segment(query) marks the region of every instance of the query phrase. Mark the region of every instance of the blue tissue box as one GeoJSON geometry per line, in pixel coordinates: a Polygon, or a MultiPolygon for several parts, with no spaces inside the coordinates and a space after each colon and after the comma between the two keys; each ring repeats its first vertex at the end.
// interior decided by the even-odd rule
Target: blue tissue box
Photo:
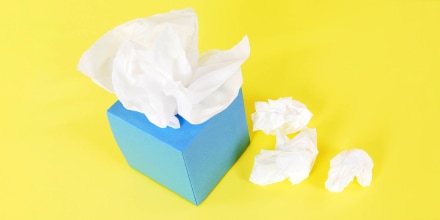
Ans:
{"type": "Polygon", "coordinates": [[[125,109],[118,100],[107,112],[108,119],[115,139],[127,162],[132,167],[191,202],[198,205],[205,199],[221,179],[241,155],[249,144],[249,136],[242,94],[241,90],[237,97],[229,107],[202,124],[195,125],[191,124],[179,116],[180,129],[166,128],[160,128],[149,122],[143,114],[125,109]]]}

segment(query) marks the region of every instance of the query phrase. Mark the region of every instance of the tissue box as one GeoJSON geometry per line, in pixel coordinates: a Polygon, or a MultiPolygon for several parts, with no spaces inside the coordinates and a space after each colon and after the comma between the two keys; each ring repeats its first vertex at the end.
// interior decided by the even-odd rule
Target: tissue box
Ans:
{"type": "Polygon", "coordinates": [[[127,162],[132,167],[196,205],[200,204],[209,194],[221,179],[241,155],[249,144],[249,135],[241,89],[237,97],[229,107],[204,123],[196,125],[191,124],[179,116],[180,129],[166,128],[160,128],[149,122],[143,114],[125,109],[118,100],[107,112],[108,119],[115,139],[127,162]]]}

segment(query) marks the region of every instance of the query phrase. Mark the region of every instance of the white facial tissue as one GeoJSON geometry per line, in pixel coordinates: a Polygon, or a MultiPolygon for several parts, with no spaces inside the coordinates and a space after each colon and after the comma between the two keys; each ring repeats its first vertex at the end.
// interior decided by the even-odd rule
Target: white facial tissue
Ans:
{"type": "Polygon", "coordinates": [[[184,9],[156,15],[147,18],[137,19],[121,25],[109,31],[90,47],[82,56],[77,68],[99,85],[116,95],[125,108],[143,113],[154,124],[162,128],[168,126],[179,129],[179,124],[176,114],[180,115],[192,124],[198,124],[202,123],[228,107],[236,97],[242,84],[241,66],[249,56],[250,48],[247,36],[231,49],[226,51],[212,50],[199,55],[198,50],[198,27],[197,16],[192,9],[184,9]]]}
{"type": "Polygon", "coordinates": [[[250,181],[259,185],[265,185],[282,181],[288,177],[292,184],[297,184],[308,177],[313,166],[318,152],[317,148],[316,129],[305,128],[291,140],[285,135],[277,132],[276,149],[272,151],[270,150],[262,150],[260,154],[256,156],[252,172],[251,171],[250,181]]]}
{"type": "Polygon", "coordinates": [[[280,98],[277,100],[268,100],[268,102],[255,102],[256,112],[251,115],[253,122],[253,131],[262,130],[266,134],[274,134],[280,132],[284,134],[288,134],[296,132],[306,127],[312,117],[312,113],[309,111],[305,105],[298,101],[294,100],[290,97],[280,98]]]}
{"type": "Polygon", "coordinates": [[[329,191],[334,192],[341,192],[356,176],[358,183],[362,186],[369,186],[371,182],[372,178],[372,170],[374,165],[372,160],[370,156],[364,151],[360,149],[353,149],[348,151],[344,151],[334,157],[330,162],[330,168],[327,181],[325,182],[325,186],[329,191]]]}

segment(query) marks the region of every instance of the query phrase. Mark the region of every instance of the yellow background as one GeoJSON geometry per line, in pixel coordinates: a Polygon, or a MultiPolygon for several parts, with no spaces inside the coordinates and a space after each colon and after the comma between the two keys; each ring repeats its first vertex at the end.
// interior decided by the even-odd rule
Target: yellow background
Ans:
{"type": "Polygon", "coordinates": [[[291,219],[440,219],[440,147],[439,143],[440,107],[440,1],[432,0],[408,1],[276,1],[248,1],[240,0],[200,1],[162,0],[86,1],[25,0],[2,2],[0,9],[0,211],[0,219],[291,219]],[[198,208],[127,166],[112,136],[104,111],[117,99],[76,70],[78,59],[91,44],[111,28],[130,20],[185,7],[193,7],[199,15],[199,50],[228,49],[247,34],[251,43],[251,58],[243,65],[245,107],[251,129],[250,113],[254,112],[254,102],[288,96],[305,103],[314,114],[309,126],[317,128],[319,153],[310,177],[296,186],[287,181],[262,187],[248,181],[254,157],[262,149],[274,149],[275,139],[260,132],[249,132],[253,143],[204,202],[198,208]],[[364,188],[353,182],[342,193],[330,193],[324,187],[330,159],[343,149],[361,148],[367,151],[375,162],[371,186],[364,188]]]}

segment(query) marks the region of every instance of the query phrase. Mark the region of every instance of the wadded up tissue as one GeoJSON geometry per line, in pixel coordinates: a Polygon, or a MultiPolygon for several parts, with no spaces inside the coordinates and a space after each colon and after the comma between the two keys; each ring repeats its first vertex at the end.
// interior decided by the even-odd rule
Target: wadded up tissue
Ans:
{"type": "Polygon", "coordinates": [[[374,165],[372,160],[370,156],[363,150],[359,149],[352,149],[343,151],[334,157],[330,162],[330,169],[328,173],[328,178],[325,183],[325,187],[332,192],[341,192],[356,176],[358,183],[362,186],[369,186],[371,182],[372,178],[372,170],[374,165]]]}

